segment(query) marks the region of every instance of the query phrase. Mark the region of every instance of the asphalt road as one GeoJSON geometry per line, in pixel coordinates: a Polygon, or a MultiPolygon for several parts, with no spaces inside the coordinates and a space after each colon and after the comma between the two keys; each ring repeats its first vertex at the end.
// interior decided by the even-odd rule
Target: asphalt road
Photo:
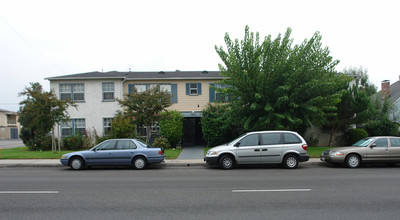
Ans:
{"type": "Polygon", "coordinates": [[[139,171],[129,169],[101,168],[79,171],[73,171],[65,167],[45,168],[0,168],[0,219],[400,219],[400,167],[369,166],[358,169],[306,165],[296,170],[287,170],[275,166],[245,167],[227,171],[214,168],[193,167],[177,168],[165,168],[154,166],[147,170],[139,171]]]}

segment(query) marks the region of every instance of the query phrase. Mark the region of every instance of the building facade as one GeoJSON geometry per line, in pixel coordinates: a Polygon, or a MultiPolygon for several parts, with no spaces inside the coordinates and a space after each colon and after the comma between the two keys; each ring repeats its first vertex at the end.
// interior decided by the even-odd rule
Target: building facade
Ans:
{"type": "Polygon", "coordinates": [[[6,110],[0,109],[0,139],[18,139],[19,137],[20,127],[18,121],[18,116],[17,112],[8,111],[6,110]]]}
{"type": "Polygon", "coordinates": [[[46,78],[50,81],[50,89],[57,95],[59,99],[70,99],[76,103],[76,107],[70,107],[67,111],[70,116],[70,122],[62,123],[56,129],[57,136],[69,136],[77,133],[90,132],[95,132],[100,136],[106,133],[110,128],[110,123],[116,112],[123,110],[116,99],[121,99],[135,89],[140,92],[156,86],[172,95],[172,105],[167,109],[179,111],[184,117],[182,146],[199,145],[203,144],[200,120],[202,116],[201,112],[208,103],[213,102],[218,99],[218,95],[212,87],[218,81],[224,79],[220,75],[218,71],[177,71],[170,72],[93,72],[46,78]]]}

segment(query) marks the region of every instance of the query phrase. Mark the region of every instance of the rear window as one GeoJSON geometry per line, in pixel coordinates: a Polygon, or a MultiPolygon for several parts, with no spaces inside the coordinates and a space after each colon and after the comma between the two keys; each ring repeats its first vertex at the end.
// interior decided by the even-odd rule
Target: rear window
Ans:
{"type": "Polygon", "coordinates": [[[284,133],[284,143],[287,144],[293,144],[302,143],[301,139],[294,134],[288,133],[284,133]]]}

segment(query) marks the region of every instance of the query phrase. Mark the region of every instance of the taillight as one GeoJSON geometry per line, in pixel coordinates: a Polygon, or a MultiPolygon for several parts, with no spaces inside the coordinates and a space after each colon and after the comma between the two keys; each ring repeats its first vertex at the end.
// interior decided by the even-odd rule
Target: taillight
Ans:
{"type": "Polygon", "coordinates": [[[160,149],[158,152],[159,155],[162,155],[163,153],[162,149],[161,151],[160,149]]]}
{"type": "Polygon", "coordinates": [[[305,151],[308,151],[308,147],[307,144],[303,144],[302,147],[305,151]]]}

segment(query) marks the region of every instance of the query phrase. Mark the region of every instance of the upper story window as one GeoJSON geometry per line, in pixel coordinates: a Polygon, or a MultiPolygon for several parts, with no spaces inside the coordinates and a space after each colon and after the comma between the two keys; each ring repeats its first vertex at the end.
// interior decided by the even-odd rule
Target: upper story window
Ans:
{"type": "Polygon", "coordinates": [[[186,95],[192,95],[194,96],[201,95],[201,83],[186,83],[186,95]]]}
{"type": "Polygon", "coordinates": [[[60,84],[60,98],[61,100],[65,100],[69,99],[72,101],[84,101],[84,84],[82,83],[77,83],[73,84],[60,84]]]}
{"type": "Polygon", "coordinates": [[[114,98],[114,82],[105,82],[103,83],[102,84],[102,89],[103,97],[103,101],[112,101],[116,100],[114,98]]]}
{"type": "Polygon", "coordinates": [[[170,93],[172,97],[171,99],[171,103],[176,103],[178,102],[177,93],[177,84],[129,84],[128,88],[129,90],[129,94],[132,94],[135,88],[138,93],[139,93],[143,92],[147,90],[158,86],[159,90],[162,91],[166,91],[170,93]]]}
{"type": "Polygon", "coordinates": [[[226,85],[222,85],[218,84],[210,83],[209,92],[209,101],[212,102],[216,102],[227,103],[231,100],[230,99],[229,95],[222,93],[218,92],[215,88],[219,89],[219,88],[223,89],[228,87],[226,85]]]}

